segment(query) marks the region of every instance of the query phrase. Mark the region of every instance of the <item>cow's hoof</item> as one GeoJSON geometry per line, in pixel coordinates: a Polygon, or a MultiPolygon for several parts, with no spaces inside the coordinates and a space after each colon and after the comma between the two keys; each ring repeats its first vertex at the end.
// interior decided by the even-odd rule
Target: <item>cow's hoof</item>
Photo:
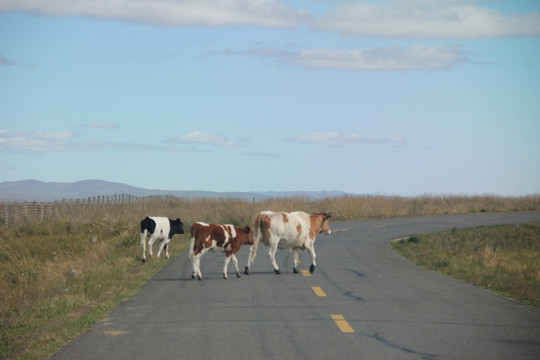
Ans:
{"type": "Polygon", "coordinates": [[[194,279],[195,279],[196,275],[195,277],[195,274],[192,274],[191,278],[194,279]]]}
{"type": "Polygon", "coordinates": [[[240,278],[241,276],[239,272],[236,273],[237,278],[240,278]]]}
{"type": "Polygon", "coordinates": [[[245,268],[244,274],[249,275],[250,274],[249,269],[250,268],[246,267],[245,268]]]}
{"type": "Polygon", "coordinates": [[[144,257],[142,260],[142,263],[146,263],[146,259],[144,257]]]}
{"type": "Polygon", "coordinates": [[[298,269],[297,268],[293,268],[293,273],[299,273],[298,269]]]}
{"type": "Polygon", "coordinates": [[[200,276],[198,276],[198,280],[201,281],[202,281],[202,277],[200,276]]]}
{"type": "Polygon", "coordinates": [[[281,271],[278,269],[277,271],[276,269],[274,270],[276,274],[281,274],[281,271]]]}
{"type": "Polygon", "coordinates": [[[223,279],[226,279],[227,281],[228,277],[224,274],[223,275],[223,279]]]}
{"type": "Polygon", "coordinates": [[[315,267],[313,264],[311,265],[309,271],[310,269],[310,273],[314,273],[315,269],[315,267]]]}

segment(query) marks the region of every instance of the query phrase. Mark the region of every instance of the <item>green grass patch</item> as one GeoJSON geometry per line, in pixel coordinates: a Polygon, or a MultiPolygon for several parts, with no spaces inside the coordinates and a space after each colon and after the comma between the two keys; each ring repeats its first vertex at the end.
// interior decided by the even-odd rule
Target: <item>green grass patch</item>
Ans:
{"type": "Polygon", "coordinates": [[[66,221],[60,220],[44,223],[23,223],[10,227],[0,227],[0,359],[42,359],[57,351],[75,336],[85,331],[102,318],[119,303],[137,292],[139,288],[159,270],[188,246],[187,235],[175,235],[169,246],[171,260],[167,260],[163,253],[161,259],[151,258],[144,266],[141,262],[141,251],[137,224],[117,224],[100,228],[90,223],[77,228],[66,221]]]}
{"type": "Polygon", "coordinates": [[[417,235],[391,243],[390,247],[406,258],[425,268],[439,272],[534,306],[540,306],[540,222],[520,225],[480,227],[472,229],[458,230],[454,229],[447,232],[433,234],[417,235]]]}

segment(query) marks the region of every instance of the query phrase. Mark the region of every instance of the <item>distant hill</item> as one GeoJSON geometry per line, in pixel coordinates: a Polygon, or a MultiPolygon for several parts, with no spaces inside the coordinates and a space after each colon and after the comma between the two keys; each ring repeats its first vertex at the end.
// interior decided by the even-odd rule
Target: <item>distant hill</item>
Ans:
{"type": "Polygon", "coordinates": [[[55,182],[43,182],[35,180],[21,180],[23,181],[5,182],[0,182],[0,201],[7,202],[16,202],[31,201],[42,202],[59,201],[63,199],[84,199],[89,197],[108,196],[118,194],[127,194],[137,196],[160,195],[171,195],[186,198],[237,198],[246,200],[250,200],[254,199],[258,201],[270,198],[284,197],[303,196],[313,199],[344,196],[350,194],[340,191],[298,191],[276,192],[222,192],[200,191],[177,191],[150,189],[139,188],[120,183],[109,182],[101,180],[86,180],[69,183],[55,182]]]}

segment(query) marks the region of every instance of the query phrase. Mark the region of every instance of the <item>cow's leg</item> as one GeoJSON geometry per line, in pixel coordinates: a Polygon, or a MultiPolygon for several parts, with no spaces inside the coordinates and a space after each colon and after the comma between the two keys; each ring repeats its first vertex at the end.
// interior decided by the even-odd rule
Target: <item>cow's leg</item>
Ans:
{"type": "Polygon", "coordinates": [[[146,261],[146,256],[145,258],[146,250],[146,238],[147,230],[144,230],[144,231],[140,233],[140,240],[142,248],[142,262],[145,263],[146,261]]]}
{"type": "Polygon", "coordinates": [[[251,263],[253,262],[252,259],[256,256],[253,256],[254,250],[256,255],[256,250],[255,246],[257,245],[252,245],[249,250],[249,252],[247,264],[245,267],[244,274],[249,275],[250,273],[249,271],[251,263]]]}
{"type": "Polygon", "coordinates": [[[194,237],[191,237],[190,239],[189,258],[191,259],[193,267],[192,278],[193,279],[195,279],[196,274],[196,270],[194,258],[194,249],[195,241],[194,237]]]}
{"type": "Polygon", "coordinates": [[[269,256],[273,266],[276,274],[281,274],[281,271],[280,271],[275,259],[275,254],[277,250],[278,241],[270,241],[270,247],[268,255],[269,256]]]}
{"type": "Polygon", "coordinates": [[[192,264],[193,270],[192,275],[192,279],[196,279],[195,278],[197,274],[197,265],[196,267],[197,256],[192,254],[190,254],[190,256],[192,264]]]}
{"type": "Polygon", "coordinates": [[[195,261],[195,265],[196,269],[195,272],[198,278],[198,280],[202,280],[202,276],[200,268],[200,258],[202,254],[203,253],[194,256],[195,261]]]}
{"type": "Polygon", "coordinates": [[[166,239],[163,239],[160,243],[156,257],[159,258],[164,247],[166,239]]]}
{"type": "Polygon", "coordinates": [[[150,257],[153,257],[152,248],[154,243],[157,239],[159,235],[158,236],[157,232],[153,234],[152,234],[148,242],[148,246],[149,254],[150,257]]]}
{"type": "Polygon", "coordinates": [[[316,256],[313,245],[312,246],[308,248],[308,249],[311,255],[312,259],[312,263],[310,267],[310,272],[313,273],[314,273],[316,265],[316,256]]]}
{"type": "Polygon", "coordinates": [[[298,266],[297,268],[299,261],[298,252],[296,248],[294,248],[292,249],[293,255],[293,271],[294,273],[298,273],[298,266]]]}
{"type": "Polygon", "coordinates": [[[232,254],[231,256],[236,270],[236,274],[237,278],[239,278],[241,277],[240,272],[238,265],[238,261],[235,255],[236,254],[232,254]]]}
{"type": "Polygon", "coordinates": [[[198,280],[202,280],[203,279],[202,274],[200,268],[200,259],[207,251],[211,249],[212,248],[203,248],[200,252],[195,255],[193,255],[193,259],[195,259],[195,263],[194,270],[196,276],[197,274],[198,280]]]}
{"type": "Polygon", "coordinates": [[[224,264],[223,274],[223,278],[226,279],[228,279],[227,272],[228,265],[231,258],[231,256],[226,256],[224,264]]]}
{"type": "Polygon", "coordinates": [[[165,249],[166,257],[169,258],[167,247],[167,245],[170,241],[170,239],[165,239],[161,241],[157,255],[158,259],[159,258],[162,251],[163,250],[165,249]]]}

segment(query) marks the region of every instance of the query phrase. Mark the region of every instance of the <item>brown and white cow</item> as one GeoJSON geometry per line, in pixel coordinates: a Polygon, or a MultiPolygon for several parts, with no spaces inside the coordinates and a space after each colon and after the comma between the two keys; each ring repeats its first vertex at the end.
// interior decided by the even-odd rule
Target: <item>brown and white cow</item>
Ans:
{"type": "Polygon", "coordinates": [[[209,224],[201,222],[194,222],[191,228],[191,239],[190,256],[193,266],[193,271],[192,276],[193,280],[197,276],[199,280],[202,280],[202,275],[200,269],[200,257],[209,250],[222,250],[226,255],[222,278],[227,279],[227,269],[230,259],[232,258],[236,271],[237,277],[240,277],[240,272],[238,266],[238,261],[235,255],[244,244],[254,244],[253,236],[253,232],[248,225],[242,228],[227,224],[225,225],[213,224],[209,224]]]}
{"type": "Polygon", "coordinates": [[[331,230],[328,225],[331,215],[326,213],[319,213],[311,215],[304,212],[298,211],[289,213],[281,212],[263,211],[258,216],[255,223],[254,236],[254,244],[250,249],[250,254],[247,265],[245,269],[245,274],[249,274],[250,265],[254,262],[258,246],[260,242],[269,247],[269,256],[276,274],[280,274],[281,272],[275,260],[275,255],[277,248],[288,248],[292,250],[294,259],[293,268],[294,273],[298,273],[297,265],[298,261],[297,249],[306,250],[310,252],[312,259],[312,263],[310,267],[310,272],[313,273],[316,266],[316,255],[314,249],[314,243],[317,233],[331,234],[331,230]]]}

